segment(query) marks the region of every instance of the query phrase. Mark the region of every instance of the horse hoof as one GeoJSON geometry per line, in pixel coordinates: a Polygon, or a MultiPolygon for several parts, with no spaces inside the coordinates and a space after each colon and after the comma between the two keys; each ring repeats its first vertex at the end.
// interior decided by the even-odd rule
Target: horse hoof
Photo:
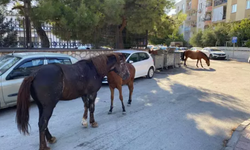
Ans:
{"type": "Polygon", "coordinates": [[[86,119],[85,120],[83,117],[82,122],[83,127],[87,128],[88,127],[88,123],[86,119]]]}
{"type": "Polygon", "coordinates": [[[112,114],[112,111],[109,111],[108,114],[112,114]]]}
{"type": "Polygon", "coordinates": [[[97,128],[98,127],[98,123],[96,122],[94,122],[90,125],[94,128],[97,128]]]}
{"type": "Polygon", "coordinates": [[[125,115],[126,115],[126,111],[123,111],[122,114],[125,115]]]}
{"type": "Polygon", "coordinates": [[[53,144],[57,142],[57,141],[56,137],[52,137],[50,140],[47,141],[51,144],[53,144]]]}

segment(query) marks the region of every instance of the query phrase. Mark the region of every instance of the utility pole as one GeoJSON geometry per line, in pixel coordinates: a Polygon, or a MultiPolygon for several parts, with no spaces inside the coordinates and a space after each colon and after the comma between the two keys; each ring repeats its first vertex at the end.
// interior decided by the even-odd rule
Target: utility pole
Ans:
{"type": "Polygon", "coordinates": [[[24,10],[25,16],[25,33],[26,37],[25,44],[25,48],[30,48],[32,47],[31,34],[31,30],[30,17],[29,19],[30,14],[31,2],[30,0],[24,0],[24,8],[25,12],[24,10]]]}

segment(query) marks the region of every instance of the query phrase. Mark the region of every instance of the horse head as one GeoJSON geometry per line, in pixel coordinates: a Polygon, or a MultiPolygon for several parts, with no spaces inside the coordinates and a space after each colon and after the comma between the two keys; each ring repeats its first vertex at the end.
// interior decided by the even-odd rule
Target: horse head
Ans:
{"type": "Polygon", "coordinates": [[[117,63],[115,63],[115,65],[110,69],[113,70],[124,80],[128,79],[130,75],[129,69],[128,68],[126,64],[126,56],[125,58],[124,54],[120,53],[116,53],[114,54],[116,57],[117,63]]]}

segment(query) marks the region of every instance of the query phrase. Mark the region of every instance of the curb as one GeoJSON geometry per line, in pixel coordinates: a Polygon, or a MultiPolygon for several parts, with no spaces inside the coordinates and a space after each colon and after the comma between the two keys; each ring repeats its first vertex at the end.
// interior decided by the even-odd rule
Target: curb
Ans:
{"type": "Polygon", "coordinates": [[[245,121],[240,124],[233,133],[226,146],[224,149],[225,150],[234,150],[234,149],[242,134],[242,133],[249,124],[250,126],[250,119],[249,119],[245,121]]]}

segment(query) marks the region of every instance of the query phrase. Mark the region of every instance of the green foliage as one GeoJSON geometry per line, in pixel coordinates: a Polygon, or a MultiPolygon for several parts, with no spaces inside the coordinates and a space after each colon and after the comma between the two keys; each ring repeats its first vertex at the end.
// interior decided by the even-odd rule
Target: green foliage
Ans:
{"type": "Polygon", "coordinates": [[[250,48],[250,39],[246,42],[246,46],[250,48]]]}
{"type": "Polygon", "coordinates": [[[199,47],[203,47],[203,41],[202,40],[203,34],[202,30],[199,30],[197,33],[193,34],[193,35],[190,39],[190,43],[192,46],[199,47]]]}
{"type": "Polygon", "coordinates": [[[237,45],[240,46],[241,46],[242,42],[246,40],[250,39],[250,20],[248,19],[244,19],[240,22],[231,23],[230,36],[230,37],[234,37],[234,36],[238,37],[237,45]]]}
{"type": "Polygon", "coordinates": [[[16,35],[17,35],[16,31],[15,31],[13,26],[10,25],[12,25],[12,21],[11,20],[9,21],[4,21],[5,18],[4,17],[2,13],[0,11],[0,30],[1,28],[0,33],[0,47],[15,47],[17,44],[17,39],[16,35]]]}
{"type": "Polygon", "coordinates": [[[183,23],[185,19],[186,20],[187,15],[180,12],[171,18],[167,17],[165,17],[165,20],[160,24],[153,29],[149,35],[149,39],[150,43],[157,45],[157,44],[161,44],[170,45],[171,42],[176,41],[183,42],[185,46],[188,43],[184,40],[183,35],[178,34],[179,28],[183,23]]]}
{"type": "Polygon", "coordinates": [[[227,32],[231,29],[230,28],[229,24],[223,23],[221,24],[219,24],[214,27],[214,31],[216,42],[216,46],[225,46],[226,41],[229,41],[230,39],[229,32],[227,32]]]}
{"type": "Polygon", "coordinates": [[[216,42],[216,39],[215,34],[213,29],[206,29],[203,33],[201,41],[202,41],[202,45],[209,46],[215,46],[216,42]]]}

